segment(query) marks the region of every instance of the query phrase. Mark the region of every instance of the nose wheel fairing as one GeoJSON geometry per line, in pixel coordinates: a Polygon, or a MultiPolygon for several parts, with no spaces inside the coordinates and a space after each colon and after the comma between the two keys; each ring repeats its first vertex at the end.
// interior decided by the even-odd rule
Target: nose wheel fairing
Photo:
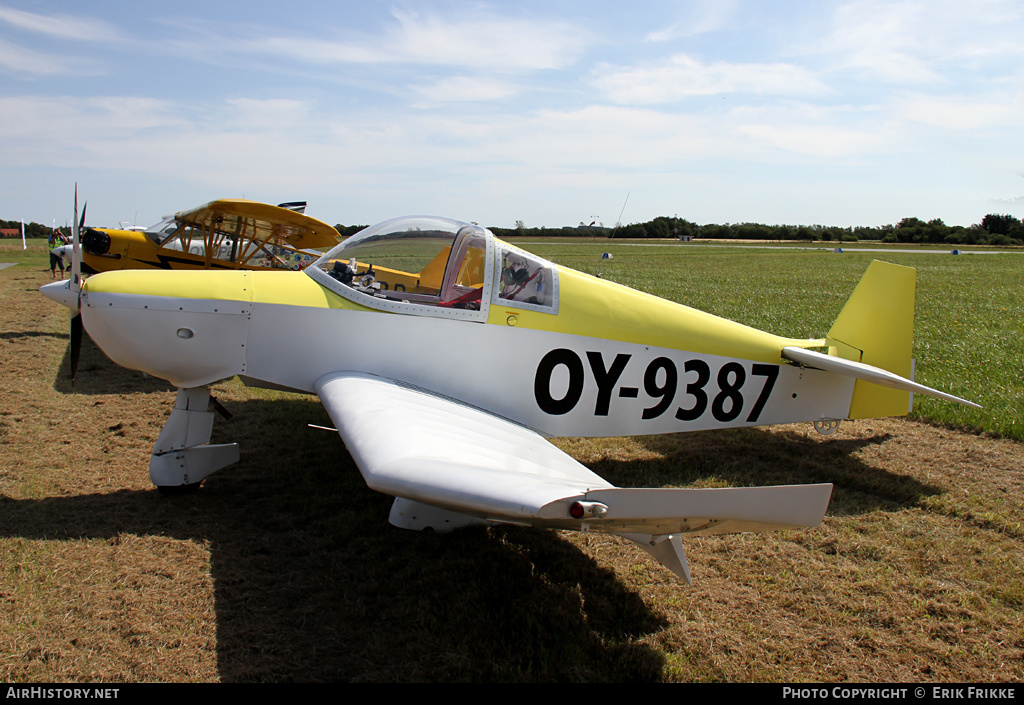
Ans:
{"type": "Polygon", "coordinates": [[[175,406],[156,443],[149,465],[151,481],[160,489],[194,486],[214,472],[238,461],[240,456],[238,443],[208,444],[211,437],[214,413],[210,410],[210,389],[204,388],[179,388],[175,406]]]}

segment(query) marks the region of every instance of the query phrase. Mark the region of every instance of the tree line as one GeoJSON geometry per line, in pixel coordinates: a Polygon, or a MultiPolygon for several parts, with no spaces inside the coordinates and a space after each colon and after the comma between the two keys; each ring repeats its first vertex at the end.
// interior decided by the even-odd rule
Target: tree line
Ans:
{"type": "MultiPolygon", "coordinates": [[[[30,223],[25,223],[25,238],[49,238],[50,234],[52,230],[51,226],[42,225],[37,223],[32,222],[30,223]]],[[[18,232],[16,236],[19,240],[21,236],[21,221],[7,220],[0,220],[0,228],[5,229],[17,229],[18,232]]],[[[67,234],[70,234],[70,228],[59,228],[67,234]]]]}
{"type": "Polygon", "coordinates": [[[528,228],[519,220],[516,228],[489,228],[497,237],[592,237],[646,239],[681,239],[685,238],[827,242],[852,242],[867,240],[897,243],[1007,245],[1024,245],[1024,222],[1011,215],[988,214],[979,223],[968,227],[947,225],[940,219],[925,221],[915,218],[905,218],[895,224],[872,227],[849,227],[814,225],[770,225],[755,223],[698,224],[681,218],[657,217],[651,221],[608,228],[598,224],[545,228],[528,228]]]}
{"type": "MultiPolygon", "coordinates": [[[[686,237],[710,239],[833,242],[839,243],[865,240],[900,243],[1018,246],[1024,244],[1024,221],[1011,215],[988,214],[977,224],[969,226],[948,226],[940,219],[925,221],[915,218],[905,218],[895,224],[872,227],[849,227],[814,225],[768,225],[756,223],[697,224],[682,218],[658,217],[650,221],[608,228],[597,223],[574,226],[529,228],[521,221],[517,221],[515,228],[490,227],[497,237],[567,237],[653,239],[682,239],[686,237]]],[[[26,238],[48,238],[52,227],[32,222],[25,225],[26,238]]],[[[367,226],[338,224],[334,227],[344,239],[367,226]]],[[[0,229],[17,229],[20,238],[21,221],[0,220],[0,229]]],[[[61,232],[70,237],[70,227],[60,227],[61,232]]]]}

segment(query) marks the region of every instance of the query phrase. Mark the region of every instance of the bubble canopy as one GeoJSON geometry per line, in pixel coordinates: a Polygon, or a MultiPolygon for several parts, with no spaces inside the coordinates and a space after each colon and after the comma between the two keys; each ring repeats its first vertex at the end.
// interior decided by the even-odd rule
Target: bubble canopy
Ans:
{"type": "Polygon", "coordinates": [[[333,248],[305,270],[312,278],[348,299],[373,308],[403,313],[480,320],[485,318],[490,283],[493,277],[489,263],[493,261],[494,237],[488,230],[469,223],[437,216],[407,216],[386,221],[362,230],[333,248]]]}

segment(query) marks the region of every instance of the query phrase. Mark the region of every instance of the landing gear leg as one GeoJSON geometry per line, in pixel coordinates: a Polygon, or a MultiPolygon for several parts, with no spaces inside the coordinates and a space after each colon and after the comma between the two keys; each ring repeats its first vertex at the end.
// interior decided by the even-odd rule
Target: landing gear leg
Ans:
{"type": "Polygon", "coordinates": [[[165,494],[178,493],[197,488],[202,480],[214,472],[238,461],[240,457],[238,443],[210,445],[214,413],[210,411],[210,393],[208,387],[178,389],[175,407],[160,435],[154,448],[149,467],[151,480],[165,494]]]}

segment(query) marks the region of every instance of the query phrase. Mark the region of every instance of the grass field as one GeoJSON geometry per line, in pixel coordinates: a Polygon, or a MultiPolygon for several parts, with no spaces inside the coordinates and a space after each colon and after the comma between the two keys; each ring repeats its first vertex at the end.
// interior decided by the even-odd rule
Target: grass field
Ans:
{"type": "Polygon", "coordinates": [[[787,336],[823,336],[872,257],[918,268],[917,370],[920,381],[982,403],[983,413],[917,398],[917,421],[875,420],[845,424],[836,436],[820,437],[807,425],[623,439],[560,439],[557,445],[614,483],[628,485],[835,483],[827,520],[815,530],[685,540],[695,584],[690,589],[636,548],[614,537],[510,528],[470,529],[443,536],[402,531],[386,524],[391,499],[367,489],[336,434],[309,429],[307,423],[332,425],[316,398],[245,388],[236,379],[214,385],[214,393],[235,415],[214,425],[214,442],[239,441],[242,462],[209,478],[200,493],[164,498],[148,484],[147,458],[175,399],[167,384],[117,367],[87,342],[75,390],[68,381],[68,314],[36,291],[50,279],[43,249],[0,248],[0,262],[19,262],[0,272],[0,646],[0,679],[7,681],[530,681],[1019,682],[1024,676],[1024,522],[1021,430],[1022,308],[1012,297],[1024,271],[1023,255],[830,254],[800,251],[634,246],[606,242],[523,245],[555,261],[787,336]]]}

